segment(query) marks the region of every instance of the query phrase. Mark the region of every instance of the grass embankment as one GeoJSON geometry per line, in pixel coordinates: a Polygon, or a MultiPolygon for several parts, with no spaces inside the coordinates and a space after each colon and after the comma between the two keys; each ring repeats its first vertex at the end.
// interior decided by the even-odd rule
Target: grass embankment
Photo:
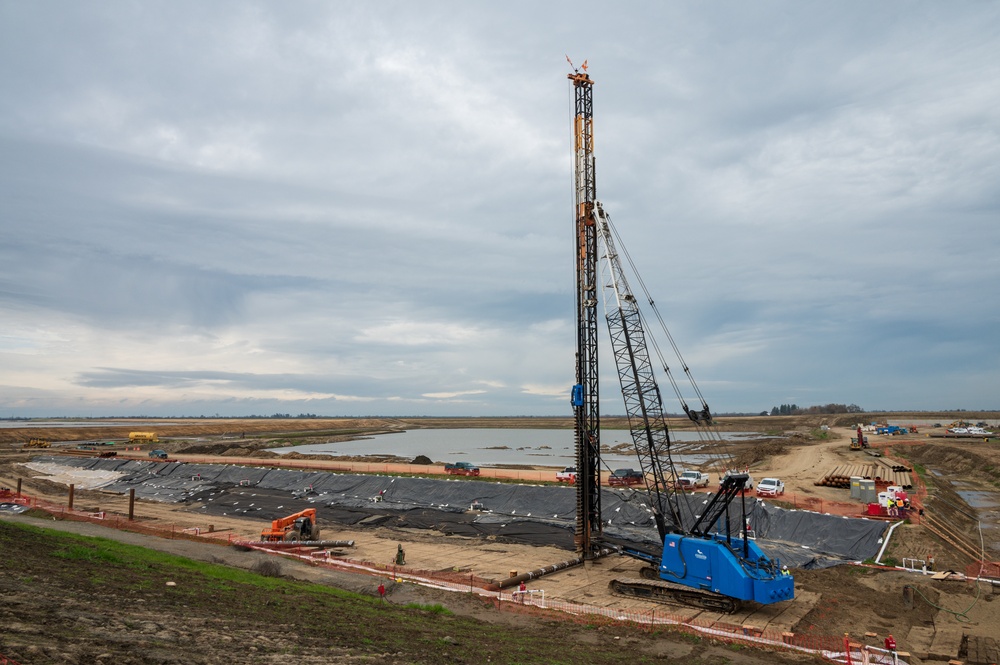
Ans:
{"type": "MultiPolygon", "coordinates": [[[[129,653],[134,657],[116,662],[174,662],[134,660],[136,648],[148,653],[169,652],[180,658],[186,649],[199,650],[198,644],[187,645],[183,636],[213,628],[226,639],[229,657],[253,656],[269,663],[266,654],[307,655],[333,648],[357,655],[388,656],[391,662],[546,663],[621,663],[620,645],[582,644],[567,633],[587,628],[553,621],[537,621],[518,628],[454,615],[439,605],[395,605],[370,596],[274,576],[273,563],[259,568],[264,574],[184,558],[110,540],[76,535],[0,520],[0,588],[5,597],[18,600],[0,612],[0,624],[44,622],[45,631],[0,635],[0,653],[9,657],[59,645],[76,645],[84,659],[104,653],[112,658],[129,653]],[[91,617],[103,617],[113,623],[94,630],[91,617]],[[150,621],[160,627],[158,631],[143,630],[150,621]],[[171,639],[164,630],[182,637],[171,639]]],[[[646,657],[633,653],[630,663],[648,662],[646,657]]],[[[206,656],[204,639],[201,644],[198,662],[206,656]]],[[[627,635],[632,631],[616,627],[616,635],[627,635]]]]}

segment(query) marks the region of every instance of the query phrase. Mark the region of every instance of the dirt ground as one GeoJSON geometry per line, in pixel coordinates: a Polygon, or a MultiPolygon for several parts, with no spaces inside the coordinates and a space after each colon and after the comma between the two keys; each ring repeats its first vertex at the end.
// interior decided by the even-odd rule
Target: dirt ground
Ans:
{"type": "MultiPolygon", "coordinates": [[[[891,632],[912,663],[935,658],[969,657],[969,641],[1000,634],[1000,603],[993,602],[996,589],[948,580],[932,580],[929,576],[872,567],[840,566],[822,571],[795,571],[797,590],[818,594],[819,602],[794,625],[794,632],[815,635],[850,635],[854,639],[878,645],[891,632]],[[912,606],[903,601],[904,586],[917,590],[912,606]]],[[[922,503],[979,541],[977,520],[982,522],[982,546],[988,560],[1000,560],[1000,530],[996,513],[1000,508],[1000,447],[997,441],[939,440],[920,433],[903,437],[870,437],[873,447],[886,457],[917,468],[919,481],[927,486],[928,494],[922,503]],[[977,506],[967,504],[964,497],[975,495],[977,506]]],[[[743,455],[755,477],[776,476],[785,481],[787,494],[838,504],[850,504],[847,490],[814,485],[817,479],[833,467],[864,454],[848,448],[854,418],[812,417],[774,417],[723,422],[730,431],[758,431],[778,436],[779,444],[758,442],[734,452],[743,455]]],[[[172,451],[198,449],[200,453],[224,455],[231,464],[239,456],[254,457],[258,448],[275,447],[276,442],[310,443],[309,437],[351,436],[414,427],[572,426],[568,419],[504,419],[320,420],[182,422],[161,429],[171,437],[156,445],[172,451]]],[[[13,487],[20,478],[24,493],[65,503],[66,486],[40,479],[19,464],[31,456],[19,446],[29,437],[82,441],[125,437],[136,425],[125,422],[97,430],[0,430],[0,486],[13,487]]],[[[896,528],[885,553],[886,561],[934,558],[936,570],[964,571],[972,559],[915,520],[896,528]]],[[[457,612],[488,621],[524,621],[523,617],[492,612],[479,604],[467,605],[453,594],[408,585],[394,592],[422,598],[421,602],[439,602],[457,612]]],[[[379,532],[359,529],[349,535],[383,544],[387,552],[399,542],[408,548],[441,547],[445,540],[427,534],[383,529],[379,532]]],[[[182,526],[197,524],[199,518],[177,505],[142,502],[142,517],[182,526]]],[[[126,514],[127,498],[78,488],[76,506],[126,514]]],[[[556,555],[528,545],[504,543],[504,555],[510,561],[549,561],[556,555]]],[[[253,534],[261,526],[243,519],[213,517],[214,529],[253,534]]],[[[326,583],[371,590],[371,579],[339,573],[326,583]]],[[[247,568],[251,557],[212,545],[212,556],[247,568]]],[[[197,559],[194,549],[205,545],[153,538],[165,547],[180,548],[197,559]]],[[[447,537],[448,546],[462,546],[474,551],[483,544],[447,537]]],[[[678,658],[689,645],[681,641],[670,655],[678,658]]],[[[303,567],[303,576],[316,575],[314,568],[303,567]]],[[[725,658],[737,663],[730,651],[725,658]]]]}

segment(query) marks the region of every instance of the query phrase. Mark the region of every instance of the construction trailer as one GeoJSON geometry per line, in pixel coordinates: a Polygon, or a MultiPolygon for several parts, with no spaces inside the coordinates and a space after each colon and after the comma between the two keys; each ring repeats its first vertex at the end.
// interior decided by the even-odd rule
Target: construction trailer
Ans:
{"type": "Polygon", "coordinates": [[[133,444],[138,443],[151,443],[160,442],[155,432],[148,432],[136,431],[129,433],[129,442],[133,444]]]}

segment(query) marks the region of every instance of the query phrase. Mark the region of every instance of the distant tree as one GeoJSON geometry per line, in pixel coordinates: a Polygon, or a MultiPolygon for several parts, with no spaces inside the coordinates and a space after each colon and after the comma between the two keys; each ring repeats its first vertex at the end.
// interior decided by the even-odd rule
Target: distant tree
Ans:
{"type": "Polygon", "coordinates": [[[795,404],[784,404],[773,407],[770,413],[772,415],[832,414],[851,413],[863,413],[864,411],[861,407],[855,404],[848,405],[836,403],[831,403],[824,405],[816,405],[803,408],[795,404]]]}

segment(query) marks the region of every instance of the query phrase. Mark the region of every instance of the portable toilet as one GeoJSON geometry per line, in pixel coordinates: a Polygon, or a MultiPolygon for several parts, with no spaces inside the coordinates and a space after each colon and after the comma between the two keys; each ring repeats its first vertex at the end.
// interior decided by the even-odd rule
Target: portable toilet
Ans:
{"type": "Polygon", "coordinates": [[[868,504],[877,502],[877,495],[875,481],[872,479],[860,479],[860,498],[863,503],[868,504]]]}
{"type": "Polygon", "coordinates": [[[850,478],[850,499],[861,499],[861,481],[864,480],[860,477],[855,476],[850,478]]]}

